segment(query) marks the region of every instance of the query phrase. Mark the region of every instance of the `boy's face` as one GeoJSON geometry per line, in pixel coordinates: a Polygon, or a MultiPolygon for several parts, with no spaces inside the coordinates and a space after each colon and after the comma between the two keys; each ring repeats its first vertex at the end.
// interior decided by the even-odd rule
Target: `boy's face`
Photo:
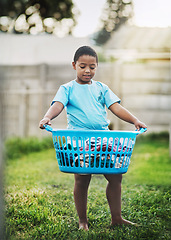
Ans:
{"type": "Polygon", "coordinates": [[[77,77],[76,81],[80,84],[91,84],[91,80],[94,76],[96,71],[97,65],[96,58],[92,56],[87,55],[83,55],[79,57],[76,63],[72,62],[73,67],[76,71],[77,73],[77,77]]]}

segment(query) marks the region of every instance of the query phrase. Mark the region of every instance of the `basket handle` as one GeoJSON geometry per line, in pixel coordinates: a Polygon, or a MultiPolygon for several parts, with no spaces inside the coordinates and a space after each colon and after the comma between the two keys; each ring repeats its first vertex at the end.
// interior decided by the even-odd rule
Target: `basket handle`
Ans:
{"type": "Polygon", "coordinates": [[[46,130],[50,132],[54,131],[53,130],[52,127],[51,127],[48,125],[43,125],[43,126],[45,129],[46,130]]]}
{"type": "Polygon", "coordinates": [[[140,130],[135,130],[137,135],[140,134],[141,134],[147,131],[147,128],[140,128],[140,130]]]}

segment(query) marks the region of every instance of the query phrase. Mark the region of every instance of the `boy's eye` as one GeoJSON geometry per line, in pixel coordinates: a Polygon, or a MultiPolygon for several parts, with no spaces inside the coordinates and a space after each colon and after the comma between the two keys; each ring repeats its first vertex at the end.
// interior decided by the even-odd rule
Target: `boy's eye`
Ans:
{"type": "MultiPolygon", "coordinates": [[[[93,65],[94,66],[89,66],[90,69],[93,70],[97,67],[93,65]]],[[[78,66],[82,69],[83,69],[87,66],[83,65],[78,66]]]]}

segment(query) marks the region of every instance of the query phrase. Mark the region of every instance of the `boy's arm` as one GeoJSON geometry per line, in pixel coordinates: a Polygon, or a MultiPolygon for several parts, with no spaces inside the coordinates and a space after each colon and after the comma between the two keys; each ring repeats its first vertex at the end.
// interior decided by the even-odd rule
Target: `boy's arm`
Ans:
{"type": "Polygon", "coordinates": [[[48,110],[43,119],[40,121],[39,126],[42,129],[44,129],[43,125],[46,124],[51,125],[50,119],[51,120],[59,115],[62,111],[64,107],[64,105],[60,102],[55,102],[48,110]]]}
{"type": "Polygon", "coordinates": [[[139,130],[141,128],[147,128],[147,127],[144,123],[140,121],[126,109],[123,107],[118,103],[113,103],[115,104],[110,105],[109,110],[110,108],[111,112],[121,119],[127,122],[134,124],[137,129],[139,130]]]}

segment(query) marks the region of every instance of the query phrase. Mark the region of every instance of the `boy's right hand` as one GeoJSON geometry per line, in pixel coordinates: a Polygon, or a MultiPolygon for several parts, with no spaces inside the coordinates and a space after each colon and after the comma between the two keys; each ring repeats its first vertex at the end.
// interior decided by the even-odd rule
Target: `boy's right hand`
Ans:
{"type": "Polygon", "coordinates": [[[51,125],[50,119],[48,117],[44,117],[40,122],[39,124],[39,128],[44,129],[44,126],[42,125],[48,124],[46,125],[51,125]]]}

